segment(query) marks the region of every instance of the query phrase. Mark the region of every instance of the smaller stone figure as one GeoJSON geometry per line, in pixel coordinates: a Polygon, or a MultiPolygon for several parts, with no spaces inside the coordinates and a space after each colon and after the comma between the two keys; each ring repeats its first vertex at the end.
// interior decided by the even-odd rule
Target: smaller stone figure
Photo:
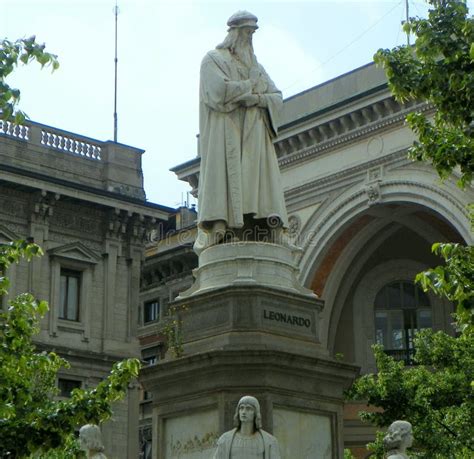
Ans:
{"type": "Polygon", "coordinates": [[[104,448],[102,440],[101,432],[98,426],[92,424],[88,424],[81,427],[79,431],[79,437],[81,449],[87,452],[87,459],[107,459],[104,453],[103,455],[104,448]]]}
{"type": "Polygon", "coordinates": [[[409,422],[399,420],[392,423],[389,427],[386,435],[383,440],[385,449],[387,452],[387,459],[409,459],[409,457],[406,453],[406,449],[412,446],[413,441],[412,426],[409,422]]]}
{"type": "Polygon", "coordinates": [[[262,425],[259,401],[255,397],[249,396],[244,396],[240,400],[237,406],[234,417],[234,422],[236,426],[233,430],[226,432],[220,437],[217,443],[217,449],[213,459],[280,459],[279,445],[277,439],[262,429],[262,425]]]}

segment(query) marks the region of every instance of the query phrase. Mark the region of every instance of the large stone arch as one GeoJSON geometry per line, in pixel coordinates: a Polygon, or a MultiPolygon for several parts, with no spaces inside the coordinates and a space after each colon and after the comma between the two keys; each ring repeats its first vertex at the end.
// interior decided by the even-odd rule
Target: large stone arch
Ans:
{"type": "Polygon", "coordinates": [[[367,257],[389,237],[391,233],[402,227],[407,227],[430,245],[435,241],[452,240],[463,240],[468,243],[472,243],[472,235],[469,228],[469,220],[466,206],[468,193],[461,191],[453,183],[447,182],[440,185],[431,172],[414,168],[403,171],[403,179],[398,172],[377,183],[377,203],[370,202],[367,183],[358,183],[347,189],[335,199],[322,205],[308,221],[302,231],[303,251],[299,261],[302,282],[313,289],[326,301],[321,320],[321,341],[332,350],[339,319],[343,305],[344,290],[350,289],[367,257]],[[363,246],[369,253],[360,253],[363,246]]]}

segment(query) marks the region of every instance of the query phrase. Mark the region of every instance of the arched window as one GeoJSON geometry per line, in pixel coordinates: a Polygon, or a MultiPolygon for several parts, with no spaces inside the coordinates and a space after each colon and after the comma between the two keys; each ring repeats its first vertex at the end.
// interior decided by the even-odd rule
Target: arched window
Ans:
{"type": "Polygon", "coordinates": [[[404,360],[407,364],[411,364],[414,351],[413,339],[417,330],[432,327],[432,312],[428,298],[419,287],[415,286],[413,282],[403,281],[397,281],[386,285],[376,295],[374,307],[375,311],[375,342],[384,346],[385,352],[398,360],[404,360]]]}

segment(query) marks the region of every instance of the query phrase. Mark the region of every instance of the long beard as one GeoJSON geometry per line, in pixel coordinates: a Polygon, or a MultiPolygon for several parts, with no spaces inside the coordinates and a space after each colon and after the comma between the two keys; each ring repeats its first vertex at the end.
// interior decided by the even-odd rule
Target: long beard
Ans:
{"type": "Polygon", "coordinates": [[[255,65],[257,61],[253,50],[253,46],[251,41],[247,41],[239,40],[234,50],[234,52],[237,56],[240,61],[249,69],[255,65]]]}

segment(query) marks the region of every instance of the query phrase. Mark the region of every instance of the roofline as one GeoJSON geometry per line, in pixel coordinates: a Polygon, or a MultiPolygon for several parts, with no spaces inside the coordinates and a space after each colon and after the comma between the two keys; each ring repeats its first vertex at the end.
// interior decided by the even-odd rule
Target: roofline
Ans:
{"type": "Polygon", "coordinates": [[[151,209],[155,209],[167,214],[174,212],[174,208],[169,207],[155,203],[141,200],[117,193],[72,182],[66,180],[53,177],[43,174],[18,168],[10,165],[0,164],[0,170],[29,178],[35,178],[50,183],[82,191],[101,196],[151,209]]]}
{"type": "Polygon", "coordinates": [[[373,61],[368,63],[337,76],[312,87],[304,90],[303,91],[288,97],[283,100],[283,103],[293,99],[301,96],[316,89],[323,87],[334,82],[338,80],[346,77],[351,74],[355,73],[363,69],[372,66],[376,65],[373,61]]]}

